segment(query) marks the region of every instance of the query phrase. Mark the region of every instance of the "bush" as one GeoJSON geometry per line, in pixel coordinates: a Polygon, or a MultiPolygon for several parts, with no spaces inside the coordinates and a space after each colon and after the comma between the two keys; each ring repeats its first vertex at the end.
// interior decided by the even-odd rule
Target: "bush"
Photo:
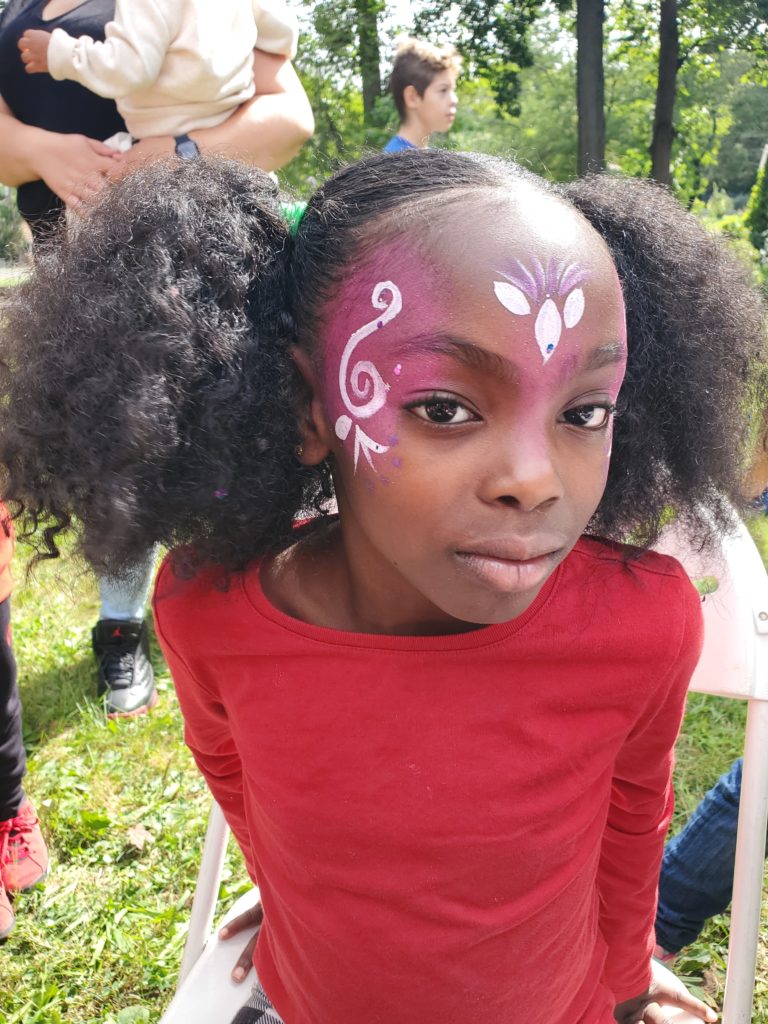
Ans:
{"type": "Polygon", "coordinates": [[[746,213],[745,222],[750,232],[750,241],[757,250],[765,250],[768,233],[768,162],[766,162],[758,173],[757,179],[752,189],[746,213]]]}
{"type": "Polygon", "coordinates": [[[28,244],[23,227],[23,221],[17,209],[14,190],[0,185],[0,260],[12,262],[17,262],[24,256],[28,248],[28,244]]]}

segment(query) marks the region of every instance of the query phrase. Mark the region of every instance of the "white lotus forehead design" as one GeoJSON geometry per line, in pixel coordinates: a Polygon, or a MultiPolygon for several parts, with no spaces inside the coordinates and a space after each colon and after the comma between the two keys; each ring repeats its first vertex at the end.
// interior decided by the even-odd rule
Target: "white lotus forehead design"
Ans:
{"type": "Polygon", "coordinates": [[[494,292],[501,305],[517,316],[535,315],[534,336],[545,363],[550,359],[558,345],[564,328],[569,329],[576,326],[582,318],[585,308],[585,299],[583,290],[580,286],[587,276],[587,272],[574,263],[566,263],[552,259],[545,266],[534,256],[528,268],[518,260],[512,273],[498,271],[505,280],[493,282],[494,292]]]}

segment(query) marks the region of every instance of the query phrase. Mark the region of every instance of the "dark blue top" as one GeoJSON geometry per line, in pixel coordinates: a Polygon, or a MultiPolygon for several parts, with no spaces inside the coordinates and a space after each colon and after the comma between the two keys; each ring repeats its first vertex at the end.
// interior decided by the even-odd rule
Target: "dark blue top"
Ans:
{"type": "MultiPolygon", "coordinates": [[[[74,82],[54,80],[48,73],[26,74],[17,45],[18,40],[26,29],[39,29],[51,31],[59,26],[75,37],[86,35],[103,41],[105,24],[114,18],[114,0],[85,0],[73,10],[56,18],[43,20],[42,13],[49,0],[11,0],[0,16],[0,93],[16,118],[26,124],[55,132],[83,134],[94,139],[102,140],[126,128],[113,100],[100,97],[74,82]]],[[[20,186],[17,192],[19,210],[36,233],[61,215],[62,203],[42,181],[35,181],[20,186]]]]}
{"type": "Polygon", "coordinates": [[[389,153],[398,152],[406,149],[419,148],[412,143],[398,135],[394,135],[388,142],[383,149],[383,152],[389,153]]]}

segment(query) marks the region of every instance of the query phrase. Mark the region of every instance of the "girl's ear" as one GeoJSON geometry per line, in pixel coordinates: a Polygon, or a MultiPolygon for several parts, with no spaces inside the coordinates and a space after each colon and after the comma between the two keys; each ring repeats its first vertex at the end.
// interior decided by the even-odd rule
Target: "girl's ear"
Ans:
{"type": "Polygon", "coordinates": [[[306,351],[296,346],[292,346],[291,355],[305,384],[304,401],[299,411],[299,427],[301,442],[297,451],[297,458],[304,465],[319,465],[331,453],[333,433],[329,428],[321,402],[317,371],[311,358],[306,351]]]}

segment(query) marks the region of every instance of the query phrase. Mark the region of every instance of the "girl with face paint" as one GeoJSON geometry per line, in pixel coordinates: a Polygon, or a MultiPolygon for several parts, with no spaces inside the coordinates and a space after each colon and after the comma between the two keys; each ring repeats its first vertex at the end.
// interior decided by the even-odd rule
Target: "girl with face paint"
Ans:
{"type": "Polygon", "coordinates": [[[744,273],[671,197],[647,184],[600,177],[557,189],[511,164],[437,151],[373,158],[343,170],[314,195],[292,237],[271,181],[233,163],[205,161],[150,167],[123,182],[95,206],[71,241],[41,259],[4,314],[0,460],[20,528],[45,523],[40,554],[55,555],[57,535],[76,521],[82,553],[113,571],[155,542],[172,548],[158,580],[154,617],[185,716],[186,738],[259,883],[264,918],[254,956],[260,984],[237,1020],[281,1019],[288,1024],[523,1022],[527,1024],[660,1024],[671,1005],[714,1020],[704,1004],[654,978],[651,964],[657,871],[671,810],[671,755],[702,634],[698,597],[675,560],[647,551],[671,508],[702,541],[727,522],[729,502],[738,502],[745,394],[762,345],[761,309],[744,273]]]}

